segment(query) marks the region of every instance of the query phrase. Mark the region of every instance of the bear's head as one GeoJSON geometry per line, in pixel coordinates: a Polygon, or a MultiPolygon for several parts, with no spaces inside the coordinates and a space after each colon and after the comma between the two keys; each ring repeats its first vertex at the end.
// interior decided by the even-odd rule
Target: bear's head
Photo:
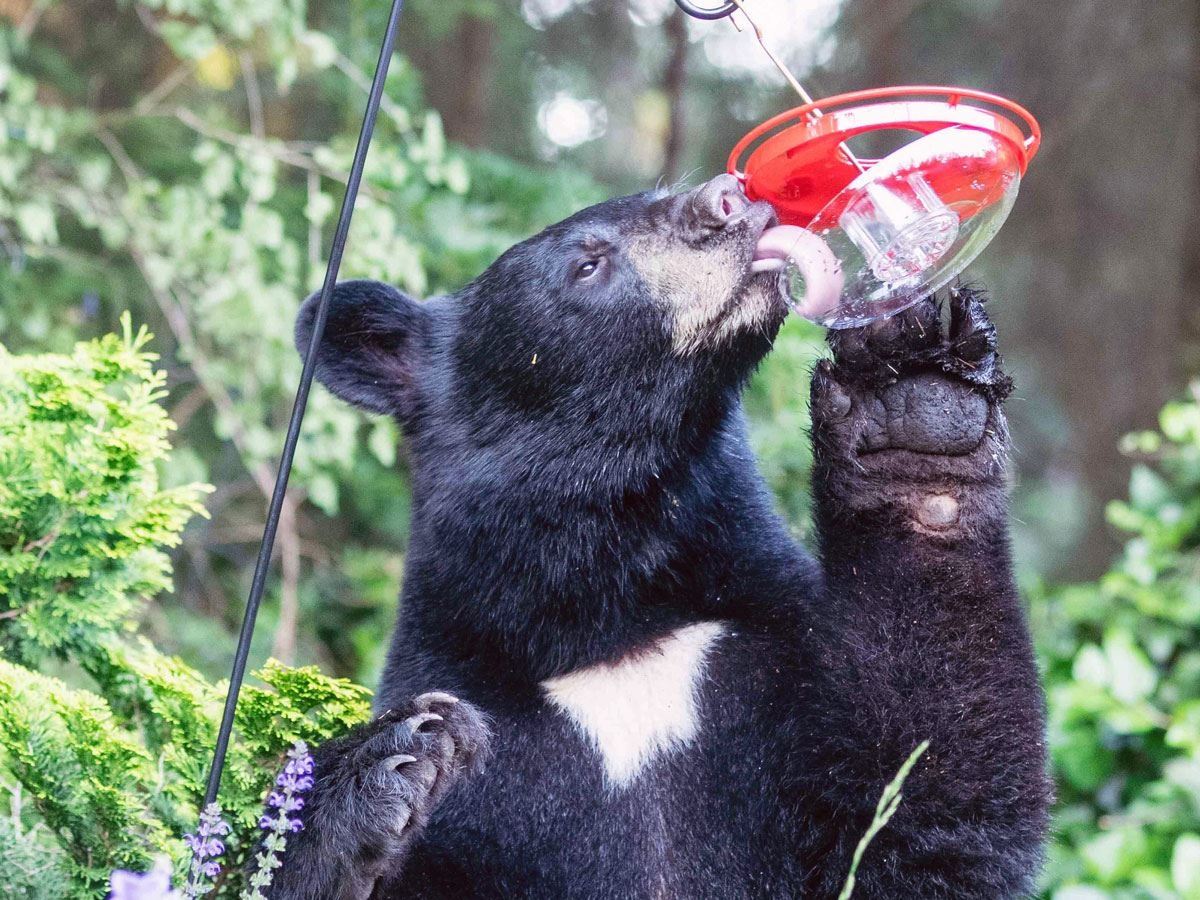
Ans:
{"type": "MultiPolygon", "coordinates": [[[[614,465],[613,451],[623,452],[656,468],[664,450],[694,441],[707,426],[718,426],[754,366],[766,353],[787,312],[779,272],[756,272],[753,264],[758,237],[777,220],[768,204],[750,202],[728,174],[685,193],[649,192],[593,205],[508,250],[477,279],[455,294],[418,303],[393,288],[375,282],[346,282],[336,288],[318,358],[317,376],[334,394],[365,409],[394,416],[404,425],[413,453],[435,448],[445,457],[487,447],[509,457],[510,463],[546,476],[559,462],[578,474],[578,464],[614,465]]],[[[297,343],[303,353],[310,342],[316,310],[315,296],[303,307],[297,327],[297,343]]]]}

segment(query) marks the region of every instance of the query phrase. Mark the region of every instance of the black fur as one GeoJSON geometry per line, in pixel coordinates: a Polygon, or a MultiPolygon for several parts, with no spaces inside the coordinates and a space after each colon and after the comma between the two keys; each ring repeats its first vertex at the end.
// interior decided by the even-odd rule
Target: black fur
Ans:
{"type": "MultiPolygon", "coordinates": [[[[1008,898],[1028,893],[1038,870],[1049,801],[1041,693],[1010,566],[1006,519],[1006,431],[999,405],[1011,386],[997,365],[994,330],[970,292],[954,293],[947,336],[933,300],[870,328],[832,334],[833,355],[814,376],[815,505],[820,563],[790,539],[756,470],[740,411],[740,391],[784,318],[777,276],[749,274],[754,242],[773,216],[717,180],[687,195],[641,195],[600,204],[512,249],[461,293],[418,304],[383,286],[352,282],[337,289],[319,375],[339,396],[401,419],[414,476],[413,527],[400,619],[378,697],[379,721],[318,751],[317,780],[305,830],[295,836],[272,897],[836,898],[883,788],[921,740],[932,745],[910,776],[900,810],[865,853],[856,898],[1008,898]],[[628,787],[608,786],[595,753],[567,718],[546,703],[539,683],[590,665],[622,659],[685,624],[724,622],[698,695],[700,729],[690,746],[659,757],[628,787]],[[464,698],[418,728],[404,723],[429,701],[408,699],[436,689],[464,698]],[[490,762],[474,777],[486,734],[479,709],[490,723],[490,762]]],[[[308,346],[312,301],[298,325],[298,344],[308,346]]]]}

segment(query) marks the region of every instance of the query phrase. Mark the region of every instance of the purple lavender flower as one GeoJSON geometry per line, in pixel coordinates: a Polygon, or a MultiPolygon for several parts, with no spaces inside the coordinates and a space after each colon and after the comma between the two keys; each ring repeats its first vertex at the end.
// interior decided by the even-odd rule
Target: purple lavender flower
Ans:
{"type": "Polygon", "coordinates": [[[171,869],[169,862],[164,858],[159,858],[150,872],[143,874],[122,870],[114,871],[110,877],[110,889],[109,900],[181,900],[179,893],[171,889],[170,881],[171,869]]]}
{"type": "Polygon", "coordinates": [[[225,847],[221,838],[229,833],[231,827],[223,820],[219,804],[211,803],[202,811],[197,833],[185,835],[183,839],[192,852],[187,885],[184,890],[184,900],[194,900],[213,891],[213,882],[220,872],[221,866],[218,858],[224,853],[225,847]]]}
{"type": "Polygon", "coordinates": [[[250,886],[243,894],[244,900],[266,900],[264,890],[272,883],[274,871],[282,865],[282,857],[287,845],[287,835],[302,830],[303,823],[297,814],[304,808],[304,799],[302,795],[313,787],[313,759],[304,741],[297,741],[288,752],[288,761],[275,782],[275,788],[267,798],[268,812],[261,817],[259,825],[266,835],[256,858],[256,869],[250,880],[250,886]]]}

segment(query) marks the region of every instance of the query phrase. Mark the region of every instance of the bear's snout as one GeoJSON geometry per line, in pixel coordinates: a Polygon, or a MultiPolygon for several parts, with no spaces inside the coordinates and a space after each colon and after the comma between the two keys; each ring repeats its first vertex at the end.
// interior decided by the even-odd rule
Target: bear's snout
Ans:
{"type": "Polygon", "coordinates": [[[749,208],[750,202],[742,191],[739,183],[733,175],[723,174],[712,179],[694,190],[689,196],[684,209],[685,224],[691,229],[700,230],[709,229],[718,231],[737,218],[749,208]]]}

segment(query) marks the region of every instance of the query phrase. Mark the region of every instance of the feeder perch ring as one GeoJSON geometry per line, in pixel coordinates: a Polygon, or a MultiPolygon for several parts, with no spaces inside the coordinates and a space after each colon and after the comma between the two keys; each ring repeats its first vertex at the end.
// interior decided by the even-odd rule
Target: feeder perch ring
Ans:
{"type": "Polygon", "coordinates": [[[968,88],[929,86],[900,86],[850,92],[809,103],[773,117],[746,134],[733,149],[728,160],[728,171],[739,179],[750,198],[772,201],[785,221],[807,226],[840,191],[878,160],[858,160],[842,147],[849,139],[872,132],[905,131],[925,136],[946,128],[961,127],[988,132],[1011,146],[1022,176],[1040,146],[1041,131],[1034,117],[1019,104],[1000,96],[968,88]]]}

